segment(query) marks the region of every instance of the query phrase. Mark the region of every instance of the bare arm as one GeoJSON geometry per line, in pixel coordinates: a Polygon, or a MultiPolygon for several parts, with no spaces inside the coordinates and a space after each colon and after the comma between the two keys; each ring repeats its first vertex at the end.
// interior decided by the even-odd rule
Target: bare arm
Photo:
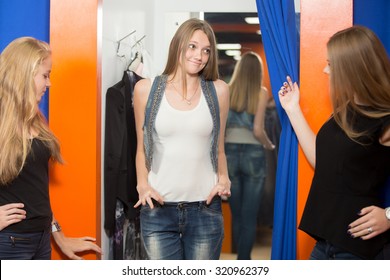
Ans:
{"type": "Polygon", "coordinates": [[[298,138],[300,144],[306,157],[314,169],[316,160],[315,155],[316,143],[315,145],[316,136],[312,130],[307,122],[299,105],[300,94],[298,84],[292,82],[289,76],[287,78],[287,82],[284,83],[279,92],[279,99],[282,106],[285,110],[288,116],[292,126],[298,138]]]}
{"type": "Polygon", "coordinates": [[[261,90],[259,98],[259,102],[257,108],[257,109],[255,116],[254,121],[253,133],[256,139],[263,145],[265,149],[272,150],[275,148],[275,147],[269,138],[265,130],[265,114],[268,102],[268,94],[267,89],[263,87],[261,90]]]}
{"type": "Polygon", "coordinates": [[[224,147],[224,139],[226,123],[229,109],[229,90],[228,86],[223,80],[218,80],[214,82],[218,98],[220,113],[220,126],[218,148],[218,181],[216,185],[211,192],[207,200],[207,204],[209,204],[214,196],[218,194],[220,196],[230,196],[230,189],[231,183],[228,174],[227,164],[225,152],[224,147]]]}
{"type": "MultiPolygon", "coordinates": [[[[59,230],[52,233],[53,238],[63,253],[69,258],[75,260],[81,260],[82,258],[75,253],[89,251],[93,251],[97,253],[102,254],[102,250],[98,245],[94,243],[96,240],[95,238],[87,236],[78,238],[70,238],[65,236],[63,231],[59,230]]],[[[52,224],[58,221],[53,217],[52,224]]]]}
{"type": "Polygon", "coordinates": [[[137,184],[137,189],[139,196],[139,200],[134,207],[137,207],[141,205],[146,205],[146,202],[151,208],[155,208],[154,207],[152,199],[156,200],[161,204],[163,204],[163,199],[148,183],[148,171],[146,167],[145,160],[144,141],[143,128],[145,116],[145,111],[148,98],[151,87],[151,81],[148,79],[143,79],[138,82],[135,86],[134,91],[134,110],[136,127],[137,141],[136,162],[137,184]]]}

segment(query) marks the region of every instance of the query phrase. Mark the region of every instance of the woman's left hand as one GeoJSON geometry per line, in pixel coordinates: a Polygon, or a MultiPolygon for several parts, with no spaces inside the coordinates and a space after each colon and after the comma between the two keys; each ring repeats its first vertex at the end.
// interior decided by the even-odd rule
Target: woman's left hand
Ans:
{"type": "Polygon", "coordinates": [[[94,243],[96,239],[88,236],[79,238],[71,238],[67,237],[61,232],[53,232],[53,237],[63,253],[70,259],[76,260],[80,260],[84,259],[76,254],[77,253],[89,251],[93,251],[97,253],[102,254],[102,250],[98,245],[94,243]]]}
{"type": "Polygon", "coordinates": [[[230,182],[228,182],[222,183],[220,182],[216,184],[209,195],[206,201],[206,204],[210,204],[215,195],[219,195],[221,197],[229,197],[231,196],[230,185],[231,185],[230,182]]]}
{"type": "Polygon", "coordinates": [[[364,240],[368,240],[390,229],[390,221],[386,217],[384,209],[376,206],[370,206],[362,209],[359,214],[361,217],[356,220],[349,225],[348,233],[354,238],[358,237],[364,240]]]}

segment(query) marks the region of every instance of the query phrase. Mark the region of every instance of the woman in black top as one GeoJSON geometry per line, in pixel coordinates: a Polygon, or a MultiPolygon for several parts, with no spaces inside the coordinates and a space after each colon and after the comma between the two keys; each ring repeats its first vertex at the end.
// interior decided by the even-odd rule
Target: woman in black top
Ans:
{"type": "Polygon", "coordinates": [[[0,55],[0,259],[51,259],[50,232],[59,247],[66,256],[72,259],[82,259],[75,253],[90,250],[101,253],[101,249],[94,243],[95,239],[91,237],[75,238],[68,238],[63,233],[51,210],[49,195],[49,187],[48,164],[50,160],[62,163],[59,144],[57,139],[50,130],[43,115],[40,111],[38,105],[47,88],[51,86],[50,75],[52,63],[51,56],[51,51],[47,43],[38,40],[30,37],[23,37],[15,40],[8,45],[0,55]]]}
{"type": "Polygon", "coordinates": [[[279,91],[279,99],[289,118],[304,152],[311,165],[315,168],[314,177],[299,228],[315,238],[317,242],[310,259],[364,259],[387,258],[385,247],[390,241],[390,208],[383,209],[381,190],[390,174],[390,63],[385,49],[375,34],[366,27],[354,26],[338,32],[332,36],[327,44],[328,64],[324,70],[330,77],[330,91],[333,108],[333,114],[315,136],[305,119],[299,105],[299,87],[288,78],[279,91]]]}

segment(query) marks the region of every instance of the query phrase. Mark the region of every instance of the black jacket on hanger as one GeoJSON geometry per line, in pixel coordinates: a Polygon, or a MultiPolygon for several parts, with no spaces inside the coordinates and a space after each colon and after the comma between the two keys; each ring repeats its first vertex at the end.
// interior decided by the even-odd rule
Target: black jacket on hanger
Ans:
{"type": "Polygon", "coordinates": [[[105,205],[104,216],[104,227],[110,237],[115,232],[116,205],[117,198],[124,203],[125,209],[124,208],[127,219],[135,219],[139,213],[133,207],[138,200],[135,160],[136,150],[137,145],[134,112],[132,102],[133,91],[135,83],[143,78],[131,71],[125,71],[122,80],[107,90],[106,99],[105,139],[104,148],[104,201],[105,205]]]}

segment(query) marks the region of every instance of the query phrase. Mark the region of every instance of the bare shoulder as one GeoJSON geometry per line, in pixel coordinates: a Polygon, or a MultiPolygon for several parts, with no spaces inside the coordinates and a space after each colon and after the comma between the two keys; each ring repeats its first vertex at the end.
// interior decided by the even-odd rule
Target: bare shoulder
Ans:
{"type": "Polygon", "coordinates": [[[218,79],[214,82],[220,108],[222,113],[226,114],[229,109],[229,87],[227,83],[222,80],[218,79]]]}
{"type": "Polygon", "coordinates": [[[142,79],[137,82],[134,88],[134,101],[146,101],[148,98],[151,87],[151,81],[152,80],[144,78],[146,79],[142,79]]]}
{"type": "Polygon", "coordinates": [[[228,98],[229,92],[229,88],[228,84],[225,81],[218,79],[215,82],[214,80],[214,85],[216,89],[217,94],[219,98],[223,97],[228,98]]]}
{"type": "Polygon", "coordinates": [[[263,93],[267,93],[268,95],[268,89],[266,87],[262,86],[261,89],[262,94],[263,93]]]}
{"type": "Polygon", "coordinates": [[[150,91],[151,87],[151,80],[148,78],[144,78],[146,79],[142,79],[137,82],[134,89],[135,90],[140,93],[142,93],[150,91]]]}

